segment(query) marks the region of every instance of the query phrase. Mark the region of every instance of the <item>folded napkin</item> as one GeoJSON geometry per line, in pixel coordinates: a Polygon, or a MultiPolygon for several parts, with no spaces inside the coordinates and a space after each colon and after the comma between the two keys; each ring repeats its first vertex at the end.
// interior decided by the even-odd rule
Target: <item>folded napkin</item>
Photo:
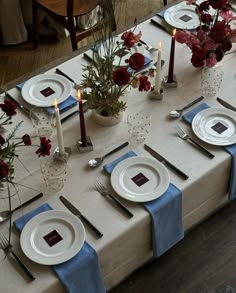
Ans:
{"type": "MultiPolygon", "coordinates": [[[[76,105],[77,105],[77,99],[70,95],[67,99],[59,104],[58,103],[58,107],[60,111],[60,113],[62,113],[68,110],[76,105]]],[[[54,106],[48,106],[50,107],[45,107],[45,110],[50,114],[54,114],[55,111],[54,106]]],[[[25,82],[20,83],[15,86],[20,90],[21,90],[25,82]]]]}
{"type": "MultiPolygon", "coordinates": [[[[230,154],[232,158],[231,165],[231,171],[229,185],[229,199],[232,200],[236,198],[236,144],[235,144],[228,146],[224,146],[224,149],[230,154]]],[[[190,124],[191,124],[193,119],[196,114],[205,109],[210,108],[210,106],[205,103],[202,103],[182,116],[183,120],[190,124]]]]}
{"type": "MultiPolygon", "coordinates": [[[[63,284],[67,291],[71,293],[105,293],[106,291],[103,283],[97,256],[96,251],[85,241],[83,246],[76,256],[69,260],[61,264],[53,265],[52,268],[58,276],[60,280],[63,284]]],[[[16,227],[21,232],[27,222],[36,215],[42,212],[44,212],[52,209],[48,203],[41,205],[41,206],[17,219],[14,223],[16,227]]]]}
{"type": "MultiPolygon", "coordinates": [[[[184,230],[182,220],[182,194],[180,190],[171,183],[170,184],[166,192],[160,197],[152,201],[143,203],[144,206],[150,214],[152,219],[152,232],[153,254],[155,258],[160,256],[173,246],[184,237],[184,230]]],[[[136,152],[130,151],[129,152],[117,159],[109,163],[103,167],[105,171],[110,175],[115,166],[121,161],[130,157],[136,156],[136,152]]]]}

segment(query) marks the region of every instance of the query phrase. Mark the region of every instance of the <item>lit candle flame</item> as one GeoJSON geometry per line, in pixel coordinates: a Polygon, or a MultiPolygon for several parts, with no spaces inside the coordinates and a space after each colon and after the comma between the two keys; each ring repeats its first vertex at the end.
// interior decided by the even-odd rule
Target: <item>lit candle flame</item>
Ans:
{"type": "Polygon", "coordinates": [[[77,97],[80,102],[81,99],[81,94],[79,89],[77,92],[77,97]]]}
{"type": "Polygon", "coordinates": [[[58,107],[57,99],[54,99],[54,104],[56,110],[58,107]]]}
{"type": "Polygon", "coordinates": [[[175,38],[176,33],[176,29],[174,29],[173,31],[173,35],[175,38]]]}
{"type": "Polygon", "coordinates": [[[162,48],[162,42],[159,42],[159,43],[158,47],[160,51],[162,48]]]}

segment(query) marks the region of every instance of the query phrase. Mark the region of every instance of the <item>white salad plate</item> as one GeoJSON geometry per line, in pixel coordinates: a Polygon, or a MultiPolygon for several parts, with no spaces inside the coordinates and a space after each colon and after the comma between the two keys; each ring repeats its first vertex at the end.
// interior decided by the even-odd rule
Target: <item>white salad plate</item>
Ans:
{"type": "Polygon", "coordinates": [[[165,21],[172,26],[176,28],[183,29],[190,29],[188,30],[195,29],[198,25],[199,27],[199,18],[195,10],[195,6],[191,5],[181,4],[180,5],[176,5],[169,8],[165,11],[164,16],[165,21]]]}
{"type": "Polygon", "coordinates": [[[45,265],[52,265],[62,263],[70,259],[76,255],[83,246],[85,239],[85,230],[81,221],[75,216],[69,212],[58,210],[49,210],[41,213],[32,218],[25,226],[22,231],[20,239],[21,248],[28,258],[37,263],[45,265]]]}
{"type": "Polygon", "coordinates": [[[72,91],[72,86],[71,82],[64,77],[56,74],[48,74],[44,73],[46,74],[41,74],[34,77],[25,82],[23,86],[21,91],[23,99],[30,104],[36,106],[43,107],[54,106],[54,100],[56,99],[58,104],[66,100],[70,95],[72,91]]]}
{"type": "Polygon", "coordinates": [[[136,202],[145,202],[153,200],[163,195],[163,194],[167,189],[169,185],[170,181],[168,170],[166,168],[163,164],[152,158],[135,156],[124,160],[117,165],[114,169],[111,175],[111,183],[114,191],[122,197],[128,200],[136,202]]]}
{"type": "Polygon", "coordinates": [[[222,146],[229,145],[236,143],[236,113],[232,110],[220,108],[208,108],[198,113],[194,118],[192,122],[192,128],[194,133],[198,137],[203,141],[208,143],[214,145],[222,146]]]}

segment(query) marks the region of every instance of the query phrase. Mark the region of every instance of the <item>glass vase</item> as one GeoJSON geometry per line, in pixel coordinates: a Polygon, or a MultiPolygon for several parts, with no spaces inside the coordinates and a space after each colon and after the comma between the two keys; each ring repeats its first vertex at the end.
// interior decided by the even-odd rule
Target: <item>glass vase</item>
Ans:
{"type": "Polygon", "coordinates": [[[223,76],[224,72],[223,71],[222,66],[221,66],[217,64],[211,68],[205,66],[202,68],[201,77],[201,88],[202,94],[203,96],[211,98],[215,96],[218,92],[222,83],[223,76]]]}

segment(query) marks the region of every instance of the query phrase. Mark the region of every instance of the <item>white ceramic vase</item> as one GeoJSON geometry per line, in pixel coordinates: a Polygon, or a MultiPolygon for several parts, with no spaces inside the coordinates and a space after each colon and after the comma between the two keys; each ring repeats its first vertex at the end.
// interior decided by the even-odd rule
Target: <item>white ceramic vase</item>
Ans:
{"type": "Polygon", "coordinates": [[[100,114],[100,113],[93,109],[91,115],[93,120],[98,124],[104,126],[112,126],[117,124],[120,123],[123,117],[123,112],[120,112],[118,116],[104,116],[100,114]]]}

